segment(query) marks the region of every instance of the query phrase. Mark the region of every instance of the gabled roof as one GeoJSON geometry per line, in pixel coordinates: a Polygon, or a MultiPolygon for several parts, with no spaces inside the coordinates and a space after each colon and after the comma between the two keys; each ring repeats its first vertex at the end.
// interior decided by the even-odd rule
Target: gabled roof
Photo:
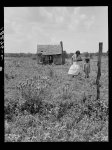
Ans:
{"type": "Polygon", "coordinates": [[[37,53],[42,53],[44,55],[51,55],[62,54],[62,52],[61,45],[37,45],[37,53]]]}

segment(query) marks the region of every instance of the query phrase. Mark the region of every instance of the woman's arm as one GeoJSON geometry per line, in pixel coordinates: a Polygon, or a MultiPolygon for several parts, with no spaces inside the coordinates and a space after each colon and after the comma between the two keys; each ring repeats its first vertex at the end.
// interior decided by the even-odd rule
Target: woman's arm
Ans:
{"type": "Polygon", "coordinates": [[[76,54],[75,54],[72,56],[73,62],[77,61],[76,56],[76,54]]]}
{"type": "Polygon", "coordinates": [[[85,64],[86,66],[85,62],[83,66],[83,70],[85,73],[85,64]]]}
{"type": "Polygon", "coordinates": [[[71,59],[71,63],[74,64],[72,63],[76,61],[76,55],[74,54],[71,59]]]}

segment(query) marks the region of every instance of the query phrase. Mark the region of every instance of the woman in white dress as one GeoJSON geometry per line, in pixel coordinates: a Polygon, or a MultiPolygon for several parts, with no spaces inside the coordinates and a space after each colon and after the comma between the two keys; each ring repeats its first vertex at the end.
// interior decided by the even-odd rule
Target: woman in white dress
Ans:
{"type": "Polygon", "coordinates": [[[81,68],[80,67],[80,63],[78,62],[82,61],[82,59],[80,55],[80,51],[76,51],[76,52],[72,57],[72,64],[68,72],[68,75],[72,77],[79,75],[80,73],[81,68]]]}

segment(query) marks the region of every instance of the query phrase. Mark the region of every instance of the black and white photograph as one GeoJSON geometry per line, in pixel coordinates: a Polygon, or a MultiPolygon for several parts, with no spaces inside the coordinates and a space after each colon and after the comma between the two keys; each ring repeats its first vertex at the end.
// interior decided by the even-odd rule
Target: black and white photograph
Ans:
{"type": "Polygon", "coordinates": [[[109,106],[108,71],[109,73],[108,60],[109,51],[108,44],[108,6],[39,6],[33,7],[4,7],[4,68],[0,67],[0,71],[4,70],[4,142],[109,142],[108,128],[109,120],[109,106]]]}

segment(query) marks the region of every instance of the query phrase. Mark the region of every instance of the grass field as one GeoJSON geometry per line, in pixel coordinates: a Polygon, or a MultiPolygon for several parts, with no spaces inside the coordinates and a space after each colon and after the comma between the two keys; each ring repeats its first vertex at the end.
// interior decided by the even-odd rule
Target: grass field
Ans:
{"type": "Polygon", "coordinates": [[[84,73],[82,72],[81,76],[70,80],[67,74],[68,70],[70,66],[70,60],[66,60],[66,65],[41,65],[37,64],[36,60],[29,58],[17,58],[5,57],[4,74],[4,90],[5,94],[4,96],[5,104],[4,102],[5,116],[5,142],[54,142],[68,141],[75,142],[80,141],[84,142],[101,141],[108,141],[108,57],[102,57],[101,71],[100,90],[101,94],[99,100],[96,100],[96,87],[95,82],[97,74],[97,57],[91,58],[91,71],[89,80],[84,78],[84,73]]]}

